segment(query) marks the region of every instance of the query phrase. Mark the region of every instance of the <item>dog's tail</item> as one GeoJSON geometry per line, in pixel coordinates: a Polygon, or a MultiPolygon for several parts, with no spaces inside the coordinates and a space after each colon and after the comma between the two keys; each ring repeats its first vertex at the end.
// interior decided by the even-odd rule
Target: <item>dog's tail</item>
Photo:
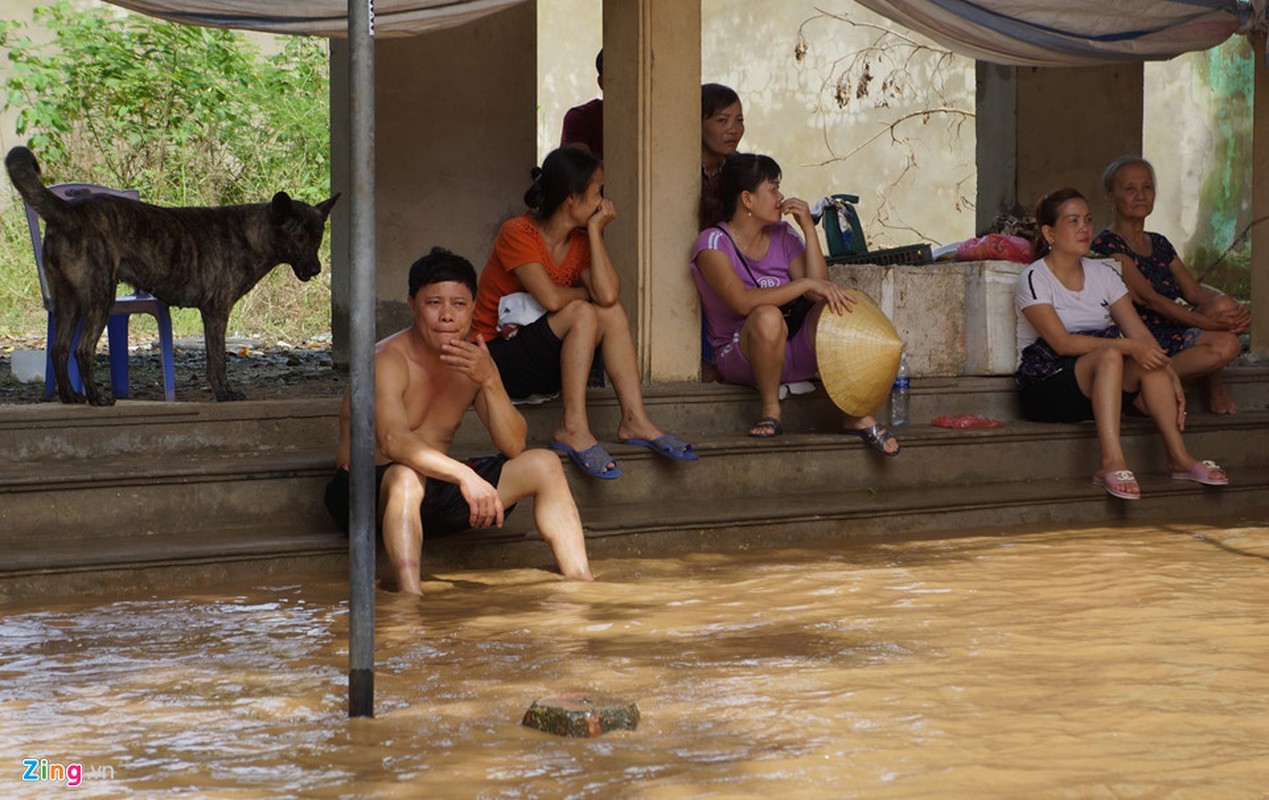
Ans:
{"type": "Polygon", "coordinates": [[[18,146],[11,149],[5,159],[5,165],[11,181],[25,201],[36,209],[37,213],[47,221],[55,221],[61,219],[68,207],[67,202],[46,188],[40,178],[40,168],[32,151],[25,147],[18,146]]]}

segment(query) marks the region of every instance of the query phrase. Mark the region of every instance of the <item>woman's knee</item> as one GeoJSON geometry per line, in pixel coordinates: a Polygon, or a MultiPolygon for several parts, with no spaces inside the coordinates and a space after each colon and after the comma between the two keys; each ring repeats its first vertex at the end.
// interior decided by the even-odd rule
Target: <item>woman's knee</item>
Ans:
{"type": "Polygon", "coordinates": [[[1077,375],[1084,375],[1080,379],[1083,390],[1091,393],[1092,385],[1110,382],[1117,386],[1122,386],[1125,382],[1125,358],[1121,352],[1109,345],[1103,345],[1081,356],[1076,363],[1077,375]]]}
{"type": "Polygon", "coordinates": [[[621,303],[617,302],[609,306],[602,306],[594,303],[589,304],[594,312],[602,328],[607,329],[613,325],[617,325],[628,328],[628,317],[621,303]]]}
{"type": "Polygon", "coordinates": [[[1241,343],[1238,337],[1233,333],[1208,331],[1203,334],[1199,340],[1200,345],[1207,347],[1222,364],[1227,364],[1233,361],[1239,354],[1241,350],[1241,343]]]}
{"type": "Polygon", "coordinates": [[[552,321],[560,324],[556,334],[562,339],[573,331],[582,331],[593,332],[598,329],[598,318],[595,305],[586,300],[578,299],[569,302],[561,309],[553,314],[552,321]]]}
{"type": "Polygon", "coordinates": [[[749,332],[751,337],[764,342],[784,342],[787,336],[787,326],[782,313],[778,307],[770,305],[762,305],[753,309],[746,319],[744,326],[749,332]]]}
{"type": "Polygon", "coordinates": [[[1089,360],[1098,374],[1122,373],[1124,367],[1125,357],[1122,352],[1110,345],[1101,345],[1081,358],[1089,360]]]}
{"type": "Polygon", "coordinates": [[[1231,312],[1238,310],[1239,304],[1229,295],[1222,293],[1202,303],[1196,310],[1205,315],[1213,316],[1231,312]]]}

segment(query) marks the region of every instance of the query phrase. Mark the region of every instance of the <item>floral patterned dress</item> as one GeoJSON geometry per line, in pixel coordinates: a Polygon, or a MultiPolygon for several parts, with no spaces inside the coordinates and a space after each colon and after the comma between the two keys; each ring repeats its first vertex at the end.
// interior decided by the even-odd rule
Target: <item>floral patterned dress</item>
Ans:
{"type": "MultiPolygon", "coordinates": [[[[1092,242],[1091,248],[1095,253],[1105,256],[1124,254],[1134,261],[1138,270],[1148,281],[1155,292],[1174,301],[1181,297],[1181,288],[1170,267],[1177,254],[1172,244],[1162,234],[1147,232],[1152,244],[1152,253],[1148,256],[1137,252],[1118,234],[1106,229],[1099,233],[1092,242]]],[[[1146,307],[1135,305],[1138,314],[1164,350],[1171,356],[1192,345],[1197,337],[1198,329],[1186,327],[1146,307]]]]}

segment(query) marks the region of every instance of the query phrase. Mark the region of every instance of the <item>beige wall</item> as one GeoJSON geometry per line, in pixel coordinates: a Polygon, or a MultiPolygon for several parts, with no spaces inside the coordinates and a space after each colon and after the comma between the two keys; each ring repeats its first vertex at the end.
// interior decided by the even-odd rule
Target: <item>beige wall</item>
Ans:
{"type": "Polygon", "coordinates": [[[1105,219],[1108,213],[1100,188],[1100,177],[1104,166],[1120,154],[1141,149],[1142,67],[1140,63],[1102,67],[1070,68],[1021,68],[1017,69],[1017,197],[1024,208],[1033,209],[1039,196],[1069,185],[1086,194],[1095,220],[1105,219]]]}
{"type": "Polygon", "coordinates": [[[603,43],[603,2],[599,0],[537,0],[537,17],[539,44],[537,55],[537,153],[538,163],[553,149],[559,146],[564,113],[571,107],[601,95],[596,79],[594,60],[603,43]]]}
{"type": "MultiPolygon", "coordinates": [[[[523,210],[522,198],[534,160],[534,121],[536,26],[534,3],[525,3],[465,25],[410,38],[380,40],[376,47],[376,137],[377,335],[383,336],[409,323],[406,297],[409,264],[438,244],[466,257],[481,270],[501,221],[523,210]]],[[[331,238],[338,254],[347,234],[336,219],[331,238]]],[[[333,303],[343,304],[346,294],[336,288],[333,303]]]]}
{"type": "MultiPolygon", "coordinates": [[[[898,127],[901,144],[892,144],[885,135],[843,161],[822,163],[850,150],[905,113],[923,106],[904,97],[881,109],[871,102],[855,102],[842,110],[832,101],[833,85],[825,86],[836,60],[863,49],[878,33],[833,20],[818,20],[805,28],[811,49],[800,63],[793,57],[801,24],[816,15],[817,0],[701,0],[701,81],[722,82],[735,88],[743,100],[747,131],[741,149],[769,153],[782,165],[785,192],[811,200],[837,190],[861,195],[860,213],[874,247],[901,245],[920,240],[939,242],[963,239],[974,233],[975,145],[972,119],[937,116],[926,123],[914,119],[898,127]]],[[[595,0],[540,0],[539,156],[557,145],[562,117],[567,108],[595,96],[592,61],[603,37],[595,0]]],[[[948,94],[959,108],[973,112],[973,61],[953,56],[942,71],[948,94]]],[[[856,22],[891,29],[893,24],[852,3],[839,3],[856,22]]],[[[916,84],[929,83],[929,71],[917,71],[916,84]]]]}

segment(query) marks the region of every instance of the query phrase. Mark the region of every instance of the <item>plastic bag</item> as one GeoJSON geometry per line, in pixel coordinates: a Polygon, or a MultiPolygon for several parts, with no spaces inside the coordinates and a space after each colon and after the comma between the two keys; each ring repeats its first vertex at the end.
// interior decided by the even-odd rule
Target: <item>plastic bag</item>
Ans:
{"type": "Polygon", "coordinates": [[[989,234],[983,237],[967,239],[956,247],[956,261],[1007,260],[1022,263],[1030,263],[1032,259],[1032,247],[1030,242],[1021,237],[996,234],[989,234]]]}
{"type": "Polygon", "coordinates": [[[954,429],[978,429],[1004,427],[1005,422],[988,418],[981,415],[960,414],[956,415],[941,414],[931,421],[932,426],[954,429]]]}
{"type": "Polygon", "coordinates": [[[546,309],[538,303],[531,293],[526,291],[505,295],[500,299],[498,309],[498,327],[499,335],[504,339],[511,339],[517,334],[520,327],[528,325],[534,322],[546,313],[546,309]]]}

